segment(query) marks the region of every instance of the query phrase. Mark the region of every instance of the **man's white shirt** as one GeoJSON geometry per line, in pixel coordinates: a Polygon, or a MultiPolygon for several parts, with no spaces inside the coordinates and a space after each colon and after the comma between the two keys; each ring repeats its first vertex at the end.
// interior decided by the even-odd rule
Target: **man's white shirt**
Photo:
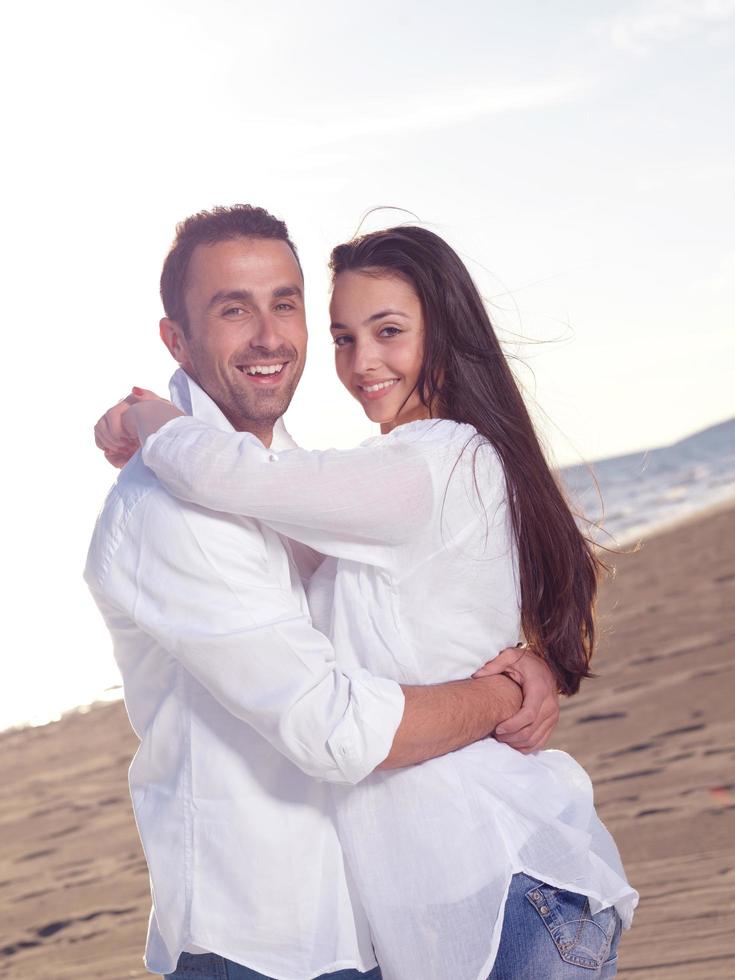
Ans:
{"type": "MultiPolygon", "coordinates": [[[[301,580],[286,541],[255,520],[212,512],[171,497],[137,454],[122,472],[99,515],[84,575],[110,630],[123,679],[127,712],[141,743],[130,768],[130,788],[137,823],[150,871],[153,902],[145,963],[155,973],[173,972],[181,950],[215,952],[278,980],[304,980],[341,969],[369,970],[375,963],[366,917],[349,881],[334,824],[329,783],[356,784],[388,755],[405,702],[399,684],[359,669],[341,670],[329,641],[312,627],[301,580]]],[[[183,410],[227,432],[233,428],[206,393],[180,370],[171,381],[171,397],[183,410]]],[[[294,446],[281,423],[274,433],[274,452],[294,446]]]]}

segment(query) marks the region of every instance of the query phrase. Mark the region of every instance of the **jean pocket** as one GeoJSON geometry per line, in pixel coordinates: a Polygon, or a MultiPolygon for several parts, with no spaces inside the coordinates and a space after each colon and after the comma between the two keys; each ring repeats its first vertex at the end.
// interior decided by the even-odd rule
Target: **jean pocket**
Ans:
{"type": "Polygon", "coordinates": [[[613,906],[591,916],[589,902],[586,896],[552,887],[543,883],[539,883],[526,892],[526,897],[534,907],[544,923],[563,960],[576,966],[597,971],[610,956],[612,944],[619,918],[613,906]]]}
{"type": "Polygon", "coordinates": [[[226,966],[221,956],[209,953],[196,954],[181,952],[175,972],[166,976],[166,980],[227,980],[227,973],[226,966]]]}

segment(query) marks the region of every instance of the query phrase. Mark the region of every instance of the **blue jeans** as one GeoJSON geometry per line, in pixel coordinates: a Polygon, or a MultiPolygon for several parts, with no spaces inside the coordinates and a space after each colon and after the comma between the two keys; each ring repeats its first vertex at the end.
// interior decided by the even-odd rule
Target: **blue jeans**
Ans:
{"type": "MultiPolygon", "coordinates": [[[[262,974],[215,954],[193,954],[181,952],[176,971],[172,974],[167,975],[166,980],[271,980],[262,974]]],[[[366,974],[350,969],[324,975],[316,980],[381,980],[379,969],[377,967],[366,974]]]]}
{"type": "Polygon", "coordinates": [[[497,957],[488,980],[605,980],[617,976],[617,948],[621,931],[621,920],[614,908],[607,908],[591,916],[588,901],[585,896],[554,888],[524,874],[516,874],[512,880],[505,909],[503,929],[497,957]]]}
{"type": "MultiPolygon", "coordinates": [[[[609,980],[617,974],[617,948],[621,931],[620,917],[612,907],[591,916],[586,896],[556,889],[524,874],[513,876],[506,904],[500,945],[493,969],[488,980],[609,980]]],[[[271,980],[261,974],[214,954],[196,954],[182,953],[175,972],[167,976],[167,980],[271,980]]],[[[376,968],[367,974],[348,969],[325,975],[317,980],[381,980],[380,970],[376,968]]]]}

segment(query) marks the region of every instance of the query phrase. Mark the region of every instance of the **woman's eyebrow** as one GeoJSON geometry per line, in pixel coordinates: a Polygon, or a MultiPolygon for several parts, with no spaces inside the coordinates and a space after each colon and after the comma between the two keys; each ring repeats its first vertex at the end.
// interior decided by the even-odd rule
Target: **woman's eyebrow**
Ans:
{"type": "Polygon", "coordinates": [[[364,321],[365,325],[381,319],[387,316],[398,316],[408,318],[409,315],[400,311],[392,309],[387,309],[374,313],[364,321]]]}
{"type": "MultiPolygon", "coordinates": [[[[397,310],[387,309],[373,314],[363,321],[363,325],[366,325],[375,322],[388,316],[398,316],[408,319],[410,315],[397,310]]],[[[332,322],[330,326],[330,330],[350,329],[347,325],[337,322],[332,322]]]]}

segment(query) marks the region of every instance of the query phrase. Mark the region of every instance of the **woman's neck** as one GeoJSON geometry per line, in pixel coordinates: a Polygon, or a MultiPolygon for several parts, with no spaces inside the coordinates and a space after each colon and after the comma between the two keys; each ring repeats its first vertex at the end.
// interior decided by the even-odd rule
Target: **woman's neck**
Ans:
{"type": "Polygon", "coordinates": [[[419,420],[428,419],[434,417],[427,406],[420,404],[414,408],[402,413],[394,419],[380,424],[381,434],[387,434],[401,425],[419,420]]]}

